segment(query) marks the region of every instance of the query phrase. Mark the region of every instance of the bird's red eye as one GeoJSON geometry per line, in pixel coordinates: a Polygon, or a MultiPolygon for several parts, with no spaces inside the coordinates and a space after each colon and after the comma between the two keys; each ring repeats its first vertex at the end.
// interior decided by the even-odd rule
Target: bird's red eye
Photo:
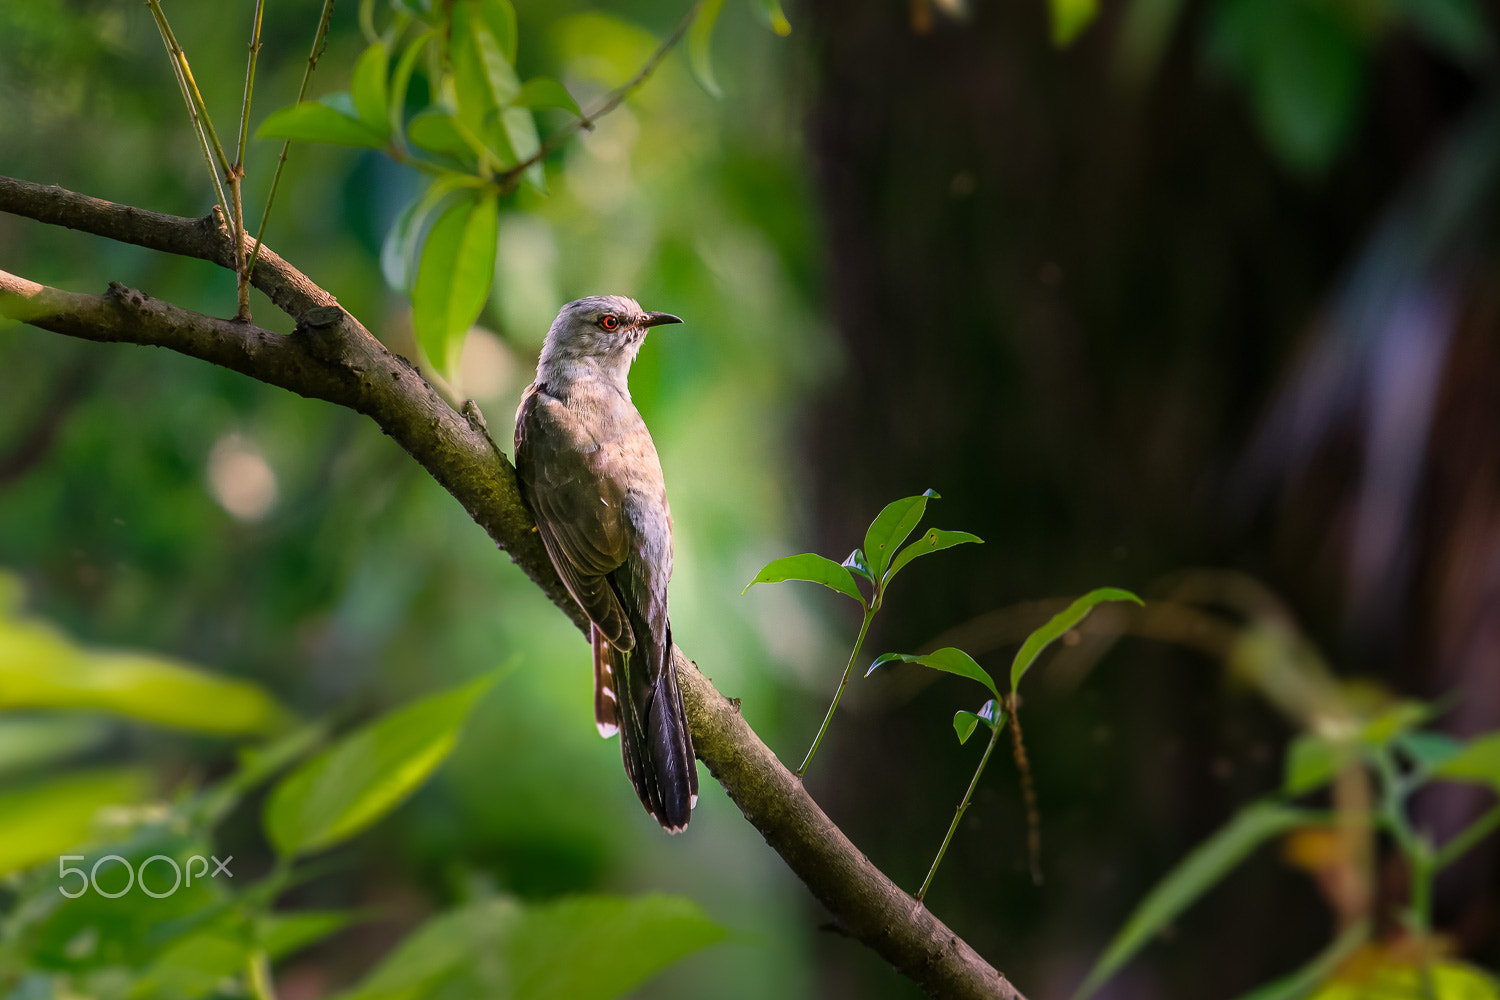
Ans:
{"type": "Polygon", "coordinates": [[[601,328],[607,331],[613,331],[619,327],[619,319],[614,314],[606,314],[598,321],[601,328]]]}

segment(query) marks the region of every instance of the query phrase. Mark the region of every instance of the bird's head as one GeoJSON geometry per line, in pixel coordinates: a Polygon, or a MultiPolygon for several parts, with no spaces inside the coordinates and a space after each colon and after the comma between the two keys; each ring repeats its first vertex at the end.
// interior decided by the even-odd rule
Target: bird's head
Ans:
{"type": "Polygon", "coordinates": [[[628,371],[650,327],[658,325],[683,322],[676,316],[668,313],[646,312],[633,300],[624,296],[608,295],[583,298],[569,303],[562,308],[548,332],[538,367],[539,378],[545,381],[571,378],[590,370],[616,381],[623,388],[628,371]]]}

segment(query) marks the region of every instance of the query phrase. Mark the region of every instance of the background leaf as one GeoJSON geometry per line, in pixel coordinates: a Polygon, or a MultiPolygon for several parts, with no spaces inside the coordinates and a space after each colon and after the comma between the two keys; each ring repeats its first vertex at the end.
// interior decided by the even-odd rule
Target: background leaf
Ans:
{"type": "Polygon", "coordinates": [[[1312,814],[1278,803],[1261,801],[1242,809],[1229,823],[1192,851],[1166,874],[1133,911],[1075,994],[1073,1000],[1082,1000],[1093,993],[1162,929],[1215,884],[1253,850],[1268,840],[1307,821],[1312,814]]]}
{"type": "Polygon", "coordinates": [[[1452,780],[1469,781],[1489,784],[1500,793],[1500,732],[1492,732],[1475,737],[1468,742],[1460,753],[1446,760],[1435,769],[1434,776],[1452,780]]]}
{"type": "Polygon", "coordinates": [[[863,550],[874,577],[878,580],[883,578],[895,552],[920,522],[929,499],[939,498],[939,494],[929,489],[921,495],[903,498],[886,505],[867,529],[863,550]]]}
{"type": "Polygon", "coordinates": [[[523,85],[514,102],[518,106],[535,110],[546,108],[557,108],[569,111],[582,118],[582,111],[576,101],[563,85],[550,77],[538,76],[529,80],[523,85]]]}
{"type": "Polygon", "coordinates": [[[105,807],[135,804],[145,799],[149,786],[147,776],[138,769],[114,768],[70,773],[44,782],[0,792],[0,875],[48,862],[56,865],[58,855],[87,842],[97,834],[95,823],[98,812],[105,807]]]}
{"type": "Polygon", "coordinates": [[[1300,796],[1322,786],[1332,779],[1348,760],[1348,752],[1323,738],[1312,734],[1303,734],[1295,738],[1288,746],[1284,767],[1283,790],[1289,796],[1300,796]]]}
{"type": "Polygon", "coordinates": [[[350,93],[360,121],[384,139],[390,135],[390,119],[387,94],[388,53],[383,43],[377,42],[368,46],[357,62],[352,75],[350,93]]]}
{"type": "Polygon", "coordinates": [[[690,65],[701,86],[712,96],[719,98],[724,95],[713,73],[711,47],[714,28],[725,0],[704,0],[689,31],[687,39],[690,65]]]}
{"type": "Polygon", "coordinates": [[[987,688],[999,699],[999,692],[991,676],[966,653],[954,647],[945,647],[928,654],[909,654],[887,653],[877,658],[867,670],[867,678],[878,667],[885,663],[898,661],[918,664],[937,670],[976,680],[987,688]]]}
{"type": "Polygon", "coordinates": [[[791,26],[783,10],[779,0],[756,0],[756,6],[766,22],[777,35],[785,37],[791,33],[791,26]]]}
{"type": "Polygon", "coordinates": [[[630,899],[606,896],[580,896],[531,907],[508,898],[492,899],[435,917],[407,939],[360,986],[341,1000],[397,1000],[436,995],[497,997],[506,1000],[602,1000],[623,995],[680,958],[724,938],[726,932],[690,900],[676,896],[648,895],[630,899]]]}
{"type": "Polygon", "coordinates": [[[263,816],[267,836],[279,854],[289,857],[325,848],[356,834],[384,816],[416,789],[449,754],[473,705],[496,681],[494,673],[457,688],[433,695],[392,712],[346,736],[280,781],[269,796],[263,816]]]}
{"type": "Polygon", "coordinates": [[[1143,603],[1140,598],[1128,591],[1107,587],[1093,590],[1079,598],[1029,635],[1017,653],[1011,668],[1011,687],[1014,692],[1017,688],[1020,680],[1046,648],[1085,618],[1095,605],[1109,601],[1130,601],[1139,605],[1143,603]]]}
{"type": "Polygon", "coordinates": [[[477,319],[486,302],[493,279],[498,237],[497,196],[491,191],[478,198],[466,198],[448,208],[435,223],[424,244],[413,296],[413,324],[416,337],[434,368],[448,376],[457,363],[464,334],[477,319]]]}
{"type": "Polygon", "coordinates": [[[1049,8],[1051,24],[1051,36],[1054,44],[1060,47],[1070,44],[1096,17],[1098,10],[1097,0],[1049,0],[1049,8]]]}
{"type": "Polygon", "coordinates": [[[1315,988],[1329,978],[1347,958],[1351,955],[1369,938],[1371,927],[1369,921],[1359,921],[1344,929],[1338,937],[1306,964],[1293,972],[1263,985],[1240,998],[1240,1000],[1299,1000],[1310,995],[1315,988]]]}
{"type": "Polygon", "coordinates": [[[897,573],[914,559],[965,543],[983,543],[982,539],[969,532],[938,529],[930,529],[922,538],[913,542],[900,551],[891,563],[887,576],[887,582],[895,577],[897,573]]]}
{"type": "Polygon", "coordinates": [[[176,661],[146,654],[92,651],[79,646],[61,633],[39,622],[0,619],[0,710],[23,708],[77,709],[105,711],[156,724],[226,736],[262,733],[289,723],[291,717],[263,689],[247,681],[215,675],[176,661]]]}
{"type": "Polygon", "coordinates": [[[363,122],[321,102],[304,102],[271,112],[255,132],[258,138],[284,139],[307,142],[318,142],[372,148],[379,148],[385,144],[385,136],[363,122]]]}
{"type": "Polygon", "coordinates": [[[863,606],[865,601],[849,569],[822,556],[811,552],[775,559],[766,565],[742,591],[743,593],[758,583],[774,583],[795,580],[818,583],[851,598],[863,606]]]}

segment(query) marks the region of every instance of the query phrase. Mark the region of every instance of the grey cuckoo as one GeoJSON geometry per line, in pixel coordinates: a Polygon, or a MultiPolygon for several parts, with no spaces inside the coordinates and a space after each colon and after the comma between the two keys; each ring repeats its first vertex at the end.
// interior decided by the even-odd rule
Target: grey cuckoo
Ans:
{"type": "Polygon", "coordinates": [[[547,334],[534,382],[525,390],[515,424],[516,466],[522,489],[554,568],[590,621],[596,725],[606,738],[619,731],[625,770],[645,808],[670,833],[687,827],[698,790],[693,748],[673,661],[667,590],[672,570],[672,525],[660,461],[648,428],[631,400],[627,375],[650,326],[682,321],[669,313],[647,313],[633,300],[619,296],[595,296],[564,305],[547,334]]]}

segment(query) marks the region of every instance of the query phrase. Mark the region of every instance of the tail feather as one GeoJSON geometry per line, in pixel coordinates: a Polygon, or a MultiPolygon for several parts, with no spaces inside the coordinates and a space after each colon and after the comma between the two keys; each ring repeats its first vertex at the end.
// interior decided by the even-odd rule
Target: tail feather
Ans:
{"type": "Polygon", "coordinates": [[[628,776],[646,810],[669,832],[681,832],[687,827],[698,798],[697,771],[687,719],[671,656],[670,634],[664,651],[653,650],[654,643],[637,644],[634,650],[625,653],[608,646],[610,664],[624,664],[625,678],[618,680],[613,690],[621,695],[617,712],[623,763],[628,776]],[[656,676],[653,682],[636,684],[637,671],[656,676]],[[659,657],[656,670],[652,671],[650,659],[659,657]]]}
{"type": "Polygon", "coordinates": [[[614,736],[619,729],[618,709],[619,699],[616,692],[615,649],[604,636],[598,626],[591,623],[590,628],[594,673],[594,704],[597,728],[601,736],[607,738],[614,736]]]}

